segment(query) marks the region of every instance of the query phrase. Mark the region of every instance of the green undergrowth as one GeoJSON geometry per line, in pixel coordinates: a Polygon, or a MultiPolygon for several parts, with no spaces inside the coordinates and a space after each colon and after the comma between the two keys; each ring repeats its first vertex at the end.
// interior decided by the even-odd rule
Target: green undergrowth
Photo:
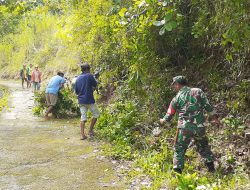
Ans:
{"type": "Polygon", "coordinates": [[[198,189],[203,190],[240,189],[249,188],[249,155],[241,149],[244,145],[244,130],[245,126],[240,119],[236,119],[231,117],[222,118],[222,125],[220,129],[215,126],[209,126],[208,131],[211,146],[216,158],[216,163],[217,170],[215,174],[208,173],[200,157],[197,153],[195,147],[191,147],[186,154],[186,160],[185,169],[182,175],[175,177],[172,171],[173,139],[175,133],[175,129],[174,125],[164,129],[161,137],[153,137],[151,133],[154,124],[136,126],[138,123],[138,106],[133,102],[117,102],[102,109],[102,115],[97,124],[98,133],[98,137],[112,143],[104,147],[105,154],[115,159],[128,160],[132,160],[133,165],[130,170],[128,179],[131,180],[142,177],[149,176],[152,183],[150,189],[159,189],[165,187],[169,189],[190,190],[198,189]],[[238,150],[242,151],[240,155],[238,150]],[[234,146],[230,148],[227,147],[234,146]]]}
{"type": "Polygon", "coordinates": [[[2,111],[6,106],[7,108],[9,97],[9,93],[7,89],[3,87],[0,87],[0,111],[2,111]]]}
{"type": "MultiPolygon", "coordinates": [[[[219,80],[222,78],[213,76],[213,82],[219,86],[210,86],[211,91],[208,94],[218,113],[221,121],[219,126],[209,123],[207,128],[210,145],[215,156],[215,163],[217,170],[215,174],[208,173],[206,168],[194,145],[190,147],[186,154],[186,161],[185,168],[182,175],[175,177],[172,171],[173,139],[175,135],[176,125],[176,118],[174,118],[171,127],[167,127],[163,129],[163,134],[159,137],[152,136],[152,130],[159,125],[155,122],[165,113],[161,109],[165,105],[153,104],[154,100],[150,100],[150,92],[145,93],[143,98],[139,97],[137,93],[143,92],[132,92],[128,95],[125,85],[123,90],[117,89],[116,94],[109,103],[101,106],[102,114],[97,124],[97,128],[98,138],[109,142],[111,144],[103,146],[105,154],[114,159],[131,160],[133,164],[129,172],[128,179],[133,181],[133,179],[149,177],[152,183],[150,189],[160,189],[166,187],[169,189],[190,190],[198,189],[202,190],[239,189],[245,189],[250,188],[249,180],[249,171],[250,163],[247,145],[244,135],[247,127],[246,123],[249,106],[247,103],[247,91],[249,87],[249,82],[245,81],[240,81],[230,88],[221,86],[227,82],[219,80]],[[147,109],[145,105],[147,101],[151,102],[152,110],[147,109]],[[238,102],[238,106],[232,109],[233,102],[232,97],[238,102]],[[159,115],[155,114],[158,108],[159,115]]],[[[166,96],[170,98],[174,93],[166,90],[166,96]]],[[[156,102],[164,101],[159,97],[156,102]]],[[[204,86],[209,87],[209,83],[204,86]]],[[[142,189],[148,189],[142,186],[142,189]]]]}
{"type": "Polygon", "coordinates": [[[218,106],[216,107],[219,113],[224,116],[229,113],[235,115],[247,115],[250,111],[250,80],[246,77],[242,79],[243,78],[233,78],[234,72],[230,72],[231,75],[227,76],[223,75],[223,71],[219,71],[209,70],[211,71],[207,74],[203,74],[207,77],[207,82],[203,81],[203,85],[207,88],[209,89],[209,94],[212,99],[213,102],[217,103],[218,106]]]}

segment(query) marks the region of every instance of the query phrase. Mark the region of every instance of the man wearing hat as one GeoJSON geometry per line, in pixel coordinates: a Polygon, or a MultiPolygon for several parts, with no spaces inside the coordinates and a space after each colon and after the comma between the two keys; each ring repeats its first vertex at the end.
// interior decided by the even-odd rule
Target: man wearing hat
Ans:
{"type": "Polygon", "coordinates": [[[204,111],[206,111],[208,114],[214,121],[219,122],[216,116],[215,112],[209,102],[205,94],[201,89],[197,88],[191,88],[187,86],[188,84],[187,79],[183,76],[177,76],[173,78],[173,82],[172,84],[174,88],[178,93],[172,100],[170,104],[167,112],[165,116],[160,121],[161,124],[168,123],[177,112],[178,114],[178,126],[174,148],[175,148],[174,152],[173,165],[174,171],[181,174],[184,167],[184,159],[185,153],[192,139],[195,141],[199,153],[204,159],[210,173],[215,171],[213,160],[213,154],[208,144],[208,139],[206,135],[206,130],[204,125],[205,121],[204,111]]]}

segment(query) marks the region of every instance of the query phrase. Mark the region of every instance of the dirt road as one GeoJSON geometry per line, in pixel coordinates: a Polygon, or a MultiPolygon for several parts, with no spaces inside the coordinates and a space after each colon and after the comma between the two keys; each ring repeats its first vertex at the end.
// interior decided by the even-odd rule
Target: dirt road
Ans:
{"type": "Polygon", "coordinates": [[[8,86],[11,90],[10,109],[3,111],[0,115],[0,190],[59,190],[95,190],[102,189],[113,190],[125,189],[124,185],[116,175],[112,169],[112,164],[105,159],[101,159],[98,155],[98,146],[93,142],[79,140],[79,129],[75,120],[47,120],[33,116],[32,109],[34,102],[31,90],[25,90],[21,89],[20,84],[3,82],[0,82],[0,85],[8,86]]]}

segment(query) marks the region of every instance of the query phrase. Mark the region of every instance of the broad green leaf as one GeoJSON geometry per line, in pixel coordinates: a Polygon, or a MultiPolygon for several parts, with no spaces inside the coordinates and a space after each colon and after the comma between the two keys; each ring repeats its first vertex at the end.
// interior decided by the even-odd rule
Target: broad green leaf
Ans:
{"type": "Polygon", "coordinates": [[[166,22],[170,21],[172,18],[172,13],[168,13],[164,18],[166,22]]]}
{"type": "Polygon", "coordinates": [[[167,23],[164,27],[166,30],[170,32],[171,30],[172,32],[172,28],[173,29],[171,24],[169,23],[167,23]]]}
{"type": "Polygon", "coordinates": [[[171,25],[172,29],[175,29],[177,26],[177,22],[175,21],[170,21],[169,24],[171,25]]]}

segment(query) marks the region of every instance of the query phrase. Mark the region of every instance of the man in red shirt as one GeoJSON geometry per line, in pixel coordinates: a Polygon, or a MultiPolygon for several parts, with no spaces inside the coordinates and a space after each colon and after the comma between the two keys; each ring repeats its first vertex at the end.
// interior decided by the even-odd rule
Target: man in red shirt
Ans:
{"type": "Polygon", "coordinates": [[[34,92],[40,90],[41,80],[42,82],[41,78],[42,74],[38,67],[38,65],[35,66],[35,70],[33,70],[31,77],[31,81],[33,84],[34,92]]]}

